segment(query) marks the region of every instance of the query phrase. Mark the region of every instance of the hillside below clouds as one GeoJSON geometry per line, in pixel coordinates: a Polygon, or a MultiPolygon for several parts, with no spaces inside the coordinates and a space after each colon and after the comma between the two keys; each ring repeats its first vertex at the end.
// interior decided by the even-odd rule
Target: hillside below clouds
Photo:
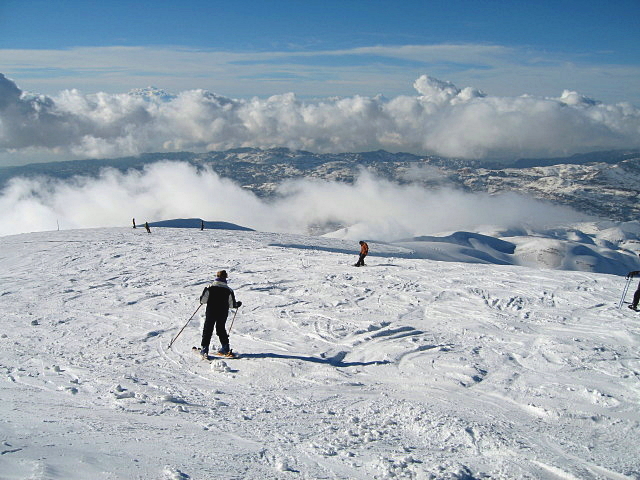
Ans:
{"type": "Polygon", "coordinates": [[[276,196],[279,186],[286,180],[308,178],[353,183],[364,168],[378,177],[402,184],[417,184],[429,189],[446,187],[472,192],[486,192],[492,194],[516,192],[569,207],[583,213],[614,221],[632,221],[640,218],[640,203],[637,198],[640,187],[640,151],[595,152],[563,158],[545,159],[521,159],[508,163],[502,162],[466,160],[380,151],[360,153],[320,154],[283,148],[266,149],[244,148],[217,152],[199,153],[186,152],[145,154],[134,157],[72,161],[0,168],[0,188],[4,188],[10,178],[18,176],[68,178],[78,175],[95,176],[106,166],[123,171],[133,169],[142,170],[144,166],[162,160],[183,161],[199,167],[208,167],[222,177],[227,178],[262,197],[276,196]]]}

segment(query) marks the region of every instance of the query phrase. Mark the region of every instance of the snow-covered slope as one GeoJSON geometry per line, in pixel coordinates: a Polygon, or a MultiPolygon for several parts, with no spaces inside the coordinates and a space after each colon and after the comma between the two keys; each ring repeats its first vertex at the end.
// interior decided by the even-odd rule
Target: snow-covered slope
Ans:
{"type": "MultiPolygon", "coordinates": [[[[457,231],[453,233],[404,239],[388,244],[400,249],[396,254],[408,258],[419,258],[432,260],[471,263],[487,263],[501,265],[517,265],[548,269],[571,270],[622,275],[640,266],[638,257],[640,250],[640,222],[617,223],[613,222],[588,222],[550,227],[545,229],[485,227],[477,227],[478,232],[457,231]]],[[[333,238],[350,238],[347,228],[324,235],[333,238]]]]}
{"type": "MultiPolygon", "coordinates": [[[[352,268],[358,245],[346,240],[244,231],[153,228],[149,235],[143,229],[109,228],[23,234],[0,237],[0,442],[0,476],[4,479],[211,479],[284,479],[307,478],[364,479],[414,478],[419,479],[640,479],[640,315],[618,304],[625,282],[624,277],[588,272],[542,270],[519,266],[435,261],[408,254],[408,246],[372,243],[367,268],[352,268]],[[243,356],[237,360],[202,361],[190,351],[199,342],[203,316],[197,298],[219,268],[227,268],[238,299],[244,301],[232,325],[231,344],[243,356]],[[192,320],[170,350],[169,343],[191,316],[192,320]]],[[[439,243],[511,254],[507,241],[459,234],[439,243]]],[[[626,235],[622,230],[606,232],[610,239],[626,235]]]]}

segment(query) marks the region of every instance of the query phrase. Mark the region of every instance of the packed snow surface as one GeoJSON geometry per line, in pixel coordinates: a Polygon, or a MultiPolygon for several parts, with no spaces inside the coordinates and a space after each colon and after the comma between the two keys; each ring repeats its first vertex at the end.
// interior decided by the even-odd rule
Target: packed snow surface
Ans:
{"type": "MultiPolygon", "coordinates": [[[[506,258],[523,245],[542,252],[533,236],[506,244],[476,236],[451,236],[449,244],[434,238],[413,239],[403,246],[372,243],[366,267],[353,268],[359,245],[351,240],[232,230],[153,228],[151,235],[139,228],[107,228],[33,233],[0,237],[0,477],[4,479],[483,479],[639,479],[640,470],[640,315],[619,304],[626,280],[618,274],[456,261],[454,248],[444,250],[447,262],[418,256],[415,243],[428,240],[430,247],[474,247],[495,258],[506,258]],[[204,313],[197,300],[217,269],[228,270],[231,284],[243,306],[229,317],[231,345],[241,358],[202,360],[190,350],[199,343],[204,313]],[[185,323],[183,333],[168,347],[185,323]]],[[[629,289],[628,301],[637,284],[636,278],[629,289]]]]}

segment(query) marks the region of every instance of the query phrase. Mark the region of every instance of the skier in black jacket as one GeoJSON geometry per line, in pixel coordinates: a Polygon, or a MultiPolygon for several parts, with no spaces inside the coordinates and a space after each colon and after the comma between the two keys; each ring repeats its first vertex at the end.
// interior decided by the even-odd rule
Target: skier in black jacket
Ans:
{"type": "Polygon", "coordinates": [[[206,317],[203,330],[200,353],[204,356],[208,355],[210,343],[214,327],[221,343],[221,347],[217,352],[223,355],[228,355],[232,354],[229,344],[229,338],[225,326],[228,314],[230,308],[239,308],[243,302],[236,301],[234,292],[227,284],[227,280],[228,276],[225,270],[217,272],[215,281],[208,287],[205,288],[200,298],[202,304],[206,303],[206,317]]]}
{"type": "MultiPolygon", "coordinates": [[[[638,305],[640,301],[640,282],[636,291],[634,294],[632,304],[628,306],[630,308],[637,311],[638,309],[638,305]]],[[[627,274],[626,278],[632,278],[636,276],[640,275],[640,271],[632,271],[627,274]]]]}

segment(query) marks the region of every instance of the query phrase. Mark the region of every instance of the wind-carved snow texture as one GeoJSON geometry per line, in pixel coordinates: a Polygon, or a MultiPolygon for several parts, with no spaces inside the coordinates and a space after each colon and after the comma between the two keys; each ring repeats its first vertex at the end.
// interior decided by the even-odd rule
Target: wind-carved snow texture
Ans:
{"type": "Polygon", "coordinates": [[[460,479],[606,479],[639,478],[640,316],[627,308],[617,309],[625,277],[587,272],[543,270],[517,266],[445,262],[398,256],[398,247],[372,242],[366,268],[352,268],[358,244],[335,239],[239,231],[155,228],[150,236],[141,229],[114,228],[25,234],[0,238],[0,305],[2,328],[0,336],[0,461],[3,479],[79,479],[94,478],[189,479],[211,478],[460,479]],[[168,345],[198,307],[199,294],[217,269],[226,268],[238,299],[243,302],[231,330],[231,345],[242,357],[202,361],[190,348],[199,344],[205,309],[200,309],[169,350],[168,345]]]}

